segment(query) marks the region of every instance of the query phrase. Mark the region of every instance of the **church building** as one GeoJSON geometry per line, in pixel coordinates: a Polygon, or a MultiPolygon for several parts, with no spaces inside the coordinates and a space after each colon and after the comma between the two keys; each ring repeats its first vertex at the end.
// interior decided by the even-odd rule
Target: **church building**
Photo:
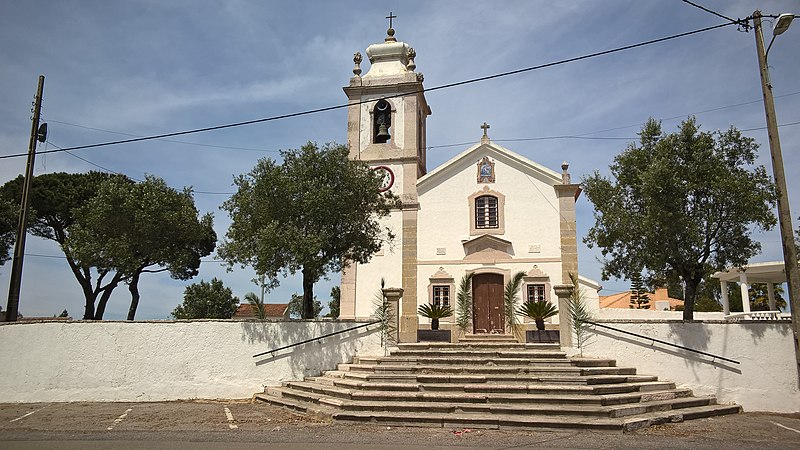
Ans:
{"type": "MultiPolygon", "coordinates": [[[[472,273],[472,333],[503,333],[506,326],[503,311],[504,286],[518,271],[526,274],[520,295],[522,301],[543,300],[558,304],[553,286],[570,283],[569,274],[578,274],[575,204],[581,192],[579,185],[571,182],[567,163],[562,164],[561,173],[545,167],[495,143],[489,137],[489,125],[475,126],[476,138],[482,127],[482,136],[478,142],[442,165],[429,171],[426,162],[426,119],[432,113],[424,94],[422,74],[415,71],[415,49],[395,39],[393,29],[389,28],[384,42],[368,46],[366,53],[371,65],[362,77],[360,52],[355,54],[353,76],[344,90],[348,98],[348,142],[351,158],[366,162],[383,176],[383,189],[390,190],[402,200],[402,206],[384,219],[397,237],[365,264],[353,264],[342,273],[340,317],[364,319],[372,316],[383,278],[386,287],[404,289],[400,303],[400,338],[402,342],[416,339],[417,329],[429,327],[427,320],[417,316],[418,306],[426,303],[455,306],[458,286],[464,274],[472,273]]],[[[582,279],[590,306],[596,308],[598,285],[582,279]]],[[[441,320],[442,328],[452,328],[455,317],[441,320]]],[[[520,316],[518,323],[528,322],[520,316]]]]}

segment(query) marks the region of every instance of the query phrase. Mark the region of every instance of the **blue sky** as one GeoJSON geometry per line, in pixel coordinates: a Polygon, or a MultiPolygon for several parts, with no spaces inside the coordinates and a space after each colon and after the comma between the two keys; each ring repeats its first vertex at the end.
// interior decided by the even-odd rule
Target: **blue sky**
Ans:
{"type": "MultiPolygon", "coordinates": [[[[30,107],[39,74],[46,75],[43,113],[53,146],[66,147],[224,124],[346,103],[342,89],[352,75],[352,54],[384,38],[388,11],[395,12],[396,37],[415,48],[417,69],[430,87],[564,59],[719,24],[724,20],[678,1],[408,1],[404,2],[172,1],[29,1],[0,2],[0,155],[26,152],[30,125],[30,107]]],[[[575,179],[598,169],[606,174],[614,156],[624,149],[649,116],[662,119],[666,131],[693,113],[704,130],[765,127],[753,31],[744,34],[733,26],[662,43],[533,72],[427,93],[433,113],[428,122],[429,171],[479,140],[483,121],[491,124],[490,137],[512,150],[556,170],[565,159],[575,179]],[[564,135],[617,139],[560,139],[505,141],[564,135]]],[[[164,140],[112,146],[38,156],[35,173],[88,171],[98,168],[81,159],[141,179],[146,173],[162,177],[173,187],[193,186],[200,211],[214,213],[217,233],[222,238],[230,220],[219,207],[232,191],[233,176],[249,171],[260,157],[277,157],[279,149],[298,148],[308,140],[346,142],[346,111],[335,111],[164,140]]],[[[27,316],[59,314],[65,307],[76,318],[82,317],[83,299],[80,289],[56,245],[30,237],[27,246],[20,311],[27,316]]],[[[142,299],[136,319],[164,319],[181,300],[185,284],[219,276],[240,298],[255,288],[251,269],[226,270],[219,263],[205,262],[198,277],[186,283],[162,275],[146,275],[141,282],[142,299]]],[[[769,57],[779,123],[800,122],[800,22],[776,40],[769,57]]],[[[795,230],[800,212],[800,124],[780,128],[795,230]]],[[[759,7],[765,14],[800,13],[800,4],[793,1],[739,1],[702,3],[732,18],[746,17],[759,7]]],[[[782,260],[778,230],[756,234],[764,249],[753,261],[782,260]]],[[[580,246],[580,273],[600,281],[599,251],[580,246]]],[[[106,319],[125,319],[130,297],[123,285],[109,302],[106,319]]],[[[302,289],[298,279],[289,278],[267,296],[267,302],[281,302],[302,289]]],[[[591,204],[583,196],[577,205],[579,240],[593,224],[591,204]]],[[[24,172],[24,157],[0,162],[0,183],[24,172]]],[[[746,131],[761,144],[759,160],[771,172],[766,130],[746,131]]],[[[0,297],[5,308],[11,265],[0,267],[0,297]]],[[[338,284],[338,274],[316,286],[317,296],[326,304],[331,286],[338,284]]],[[[602,295],[628,289],[627,280],[608,280],[602,295]]],[[[55,148],[43,143],[38,150],[55,148]]]]}

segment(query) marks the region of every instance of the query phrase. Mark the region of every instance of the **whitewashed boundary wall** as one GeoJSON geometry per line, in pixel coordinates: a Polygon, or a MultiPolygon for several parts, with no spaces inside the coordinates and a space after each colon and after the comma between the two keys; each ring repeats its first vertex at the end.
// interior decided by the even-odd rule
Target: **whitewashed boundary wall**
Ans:
{"type": "Polygon", "coordinates": [[[203,320],[168,322],[110,322],[12,323],[0,325],[0,392],[0,402],[121,401],[152,401],[186,399],[248,398],[266,386],[277,385],[286,380],[297,380],[335,368],[338,363],[350,361],[355,354],[383,355],[377,325],[344,333],[298,347],[257,358],[252,355],[279,347],[367,323],[356,321],[298,321],[276,322],[203,320]]]}
{"type": "Polygon", "coordinates": [[[598,327],[592,327],[583,355],[616,359],[618,366],[636,367],[639,374],[656,375],[661,379],[673,381],[679,386],[690,388],[697,395],[715,395],[719,403],[737,403],[747,411],[800,412],[800,391],[790,322],[751,322],[729,323],[722,321],[708,321],[598,320],[597,323],[662,340],[741,362],[735,364],[598,327]]]}

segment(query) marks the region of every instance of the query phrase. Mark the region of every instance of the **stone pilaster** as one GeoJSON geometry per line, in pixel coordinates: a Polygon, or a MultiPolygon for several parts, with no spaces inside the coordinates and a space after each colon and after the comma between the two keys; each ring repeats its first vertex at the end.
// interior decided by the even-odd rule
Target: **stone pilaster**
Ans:
{"type": "Polygon", "coordinates": [[[402,212],[402,280],[403,296],[401,309],[399,342],[416,342],[418,326],[417,305],[417,227],[418,205],[404,205],[402,212]]]}
{"type": "Polygon", "coordinates": [[[342,270],[340,290],[340,319],[355,319],[356,291],[356,283],[358,266],[357,263],[352,263],[350,266],[342,270]]]}
{"type": "Polygon", "coordinates": [[[571,316],[569,312],[569,305],[571,296],[574,288],[572,284],[562,284],[554,286],[554,290],[558,298],[559,324],[560,343],[561,347],[572,347],[572,323],[571,316]]]}
{"type": "Polygon", "coordinates": [[[570,283],[570,274],[578,275],[578,261],[576,219],[575,203],[581,191],[579,184],[563,184],[554,186],[558,198],[559,206],[559,219],[562,272],[561,277],[562,283],[570,283]]]}
{"type": "Polygon", "coordinates": [[[387,336],[385,346],[393,346],[402,341],[399,338],[399,332],[400,328],[399,323],[400,316],[399,315],[400,300],[403,296],[404,290],[400,288],[384,288],[383,293],[388,303],[389,327],[390,332],[387,336]]]}

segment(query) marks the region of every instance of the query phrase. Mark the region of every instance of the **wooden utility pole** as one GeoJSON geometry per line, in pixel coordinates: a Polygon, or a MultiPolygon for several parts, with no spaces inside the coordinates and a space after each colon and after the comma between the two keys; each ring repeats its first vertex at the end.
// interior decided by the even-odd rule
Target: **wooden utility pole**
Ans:
{"type": "Polygon", "coordinates": [[[800,344],[798,332],[800,327],[800,269],[798,265],[798,259],[795,247],[791,216],[783,162],[772,90],[767,64],[762,31],[761,12],[757,10],[753,13],[755,34],[760,72],[773,172],[778,195],[777,201],[779,225],[785,265],[792,319],[792,324],[798,377],[800,381],[800,344]]]}
{"type": "Polygon", "coordinates": [[[40,75],[38,81],[38,88],[34,103],[32,122],[29,145],[29,150],[21,200],[17,233],[14,251],[8,299],[6,311],[6,321],[12,322],[17,320],[19,309],[19,301],[27,228],[29,197],[33,177],[36,146],[39,135],[39,128],[40,114],[45,77],[40,75]]]}

